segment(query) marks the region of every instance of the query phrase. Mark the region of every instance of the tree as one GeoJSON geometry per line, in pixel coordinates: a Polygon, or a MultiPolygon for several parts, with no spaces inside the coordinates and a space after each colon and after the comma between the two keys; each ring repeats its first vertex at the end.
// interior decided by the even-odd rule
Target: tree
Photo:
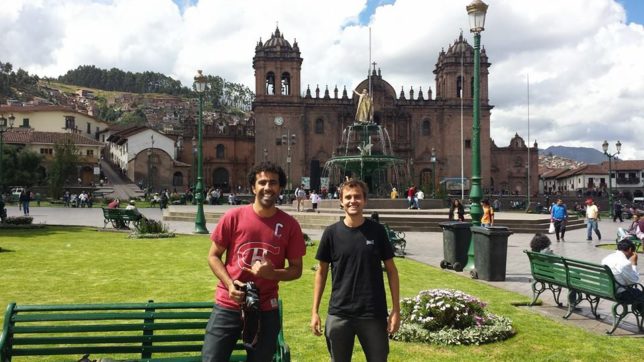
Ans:
{"type": "Polygon", "coordinates": [[[74,144],[72,140],[67,138],[65,140],[57,142],[54,146],[53,162],[51,168],[48,179],[51,198],[57,199],[62,195],[65,182],[75,179],[77,172],[78,153],[76,145],[74,144]]]}
{"type": "Polygon", "coordinates": [[[35,152],[23,148],[19,148],[9,145],[4,145],[2,161],[3,179],[3,185],[5,190],[10,186],[25,186],[30,187],[43,181],[39,169],[41,162],[41,156],[35,152]]]}

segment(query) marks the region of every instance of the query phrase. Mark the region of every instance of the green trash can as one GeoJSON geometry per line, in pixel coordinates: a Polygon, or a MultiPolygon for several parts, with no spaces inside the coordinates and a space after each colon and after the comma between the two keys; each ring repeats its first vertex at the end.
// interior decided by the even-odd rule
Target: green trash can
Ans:
{"type": "Polygon", "coordinates": [[[506,227],[500,226],[482,227],[473,225],[471,229],[474,246],[474,256],[475,268],[470,272],[472,278],[490,281],[504,281],[506,274],[507,250],[507,245],[508,237],[513,233],[506,227]]]}
{"type": "Polygon", "coordinates": [[[439,224],[443,231],[443,249],[444,257],[439,266],[444,269],[449,268],[459,272],[462,271],[468,260],[468,252],[471,238],[470,223],[457,221],[452,221],[440,223],[439,224]]]}

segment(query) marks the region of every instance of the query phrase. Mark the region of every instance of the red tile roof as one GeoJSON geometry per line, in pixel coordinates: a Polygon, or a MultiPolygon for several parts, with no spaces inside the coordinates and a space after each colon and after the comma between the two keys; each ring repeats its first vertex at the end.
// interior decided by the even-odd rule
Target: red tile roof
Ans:
{"type": "Polygon", "coordinates": [[[57,142],[69,139],[76,145],[91,146],[104,146],[104,143],[83,136],[79,134],[48,132],[43,132],[15,129],[7,131],[4,135],[4,142],[8,144],[53,144],[57,142]]]}

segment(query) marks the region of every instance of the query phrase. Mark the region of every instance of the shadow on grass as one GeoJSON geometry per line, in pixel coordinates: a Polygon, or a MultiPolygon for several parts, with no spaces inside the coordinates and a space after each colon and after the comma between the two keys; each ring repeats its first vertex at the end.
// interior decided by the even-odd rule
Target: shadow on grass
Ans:
{"type": "Polygon", "coordinates": [[[92,229],[87,227],[81,226],[50,226],[43,224],[38,224],[33,227],[24,227],[20,228],[6,227],[1,227],[3,237],[27,238],[31,238],[37,236],[45,236],[57,234],[63,232],[85,232],[92,229]]]}

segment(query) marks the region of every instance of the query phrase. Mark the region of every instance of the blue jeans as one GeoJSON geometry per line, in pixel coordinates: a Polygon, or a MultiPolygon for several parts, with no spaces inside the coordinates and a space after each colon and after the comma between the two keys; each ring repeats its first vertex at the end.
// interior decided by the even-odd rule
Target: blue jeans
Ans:
{"type": "MultiPolygon", "coordinates": [[[[243,325],[240,311],[228,309],[215,305],[207,325],[202,352],[202,361],[216,362],[229,360],[236,343],[241,336],[243,325]]],[[[247,350],[247,361],[252,362],[257,362],[272,361],[273,356],[277,348],[277,338],[280,328],[279,310],[275,309],[270,311],[261,312],[261,325],[257,343],[254,350],[247,350]]]]}
{"type": "Polygon", "coordinates": [[[601,240],[601,234],[598,228],[598,220],[596,219],[589,219],[591,218],[587,219],[587,240],[592,240],[592,231],[594,230],[595,234],[596,234],[598,239],[601,240]]]}
{"type": "Polygon", "coordinates": [[[29,201],[23,201],[22,204],[22,208],[25,216],[29,214],[29,201]]]}

